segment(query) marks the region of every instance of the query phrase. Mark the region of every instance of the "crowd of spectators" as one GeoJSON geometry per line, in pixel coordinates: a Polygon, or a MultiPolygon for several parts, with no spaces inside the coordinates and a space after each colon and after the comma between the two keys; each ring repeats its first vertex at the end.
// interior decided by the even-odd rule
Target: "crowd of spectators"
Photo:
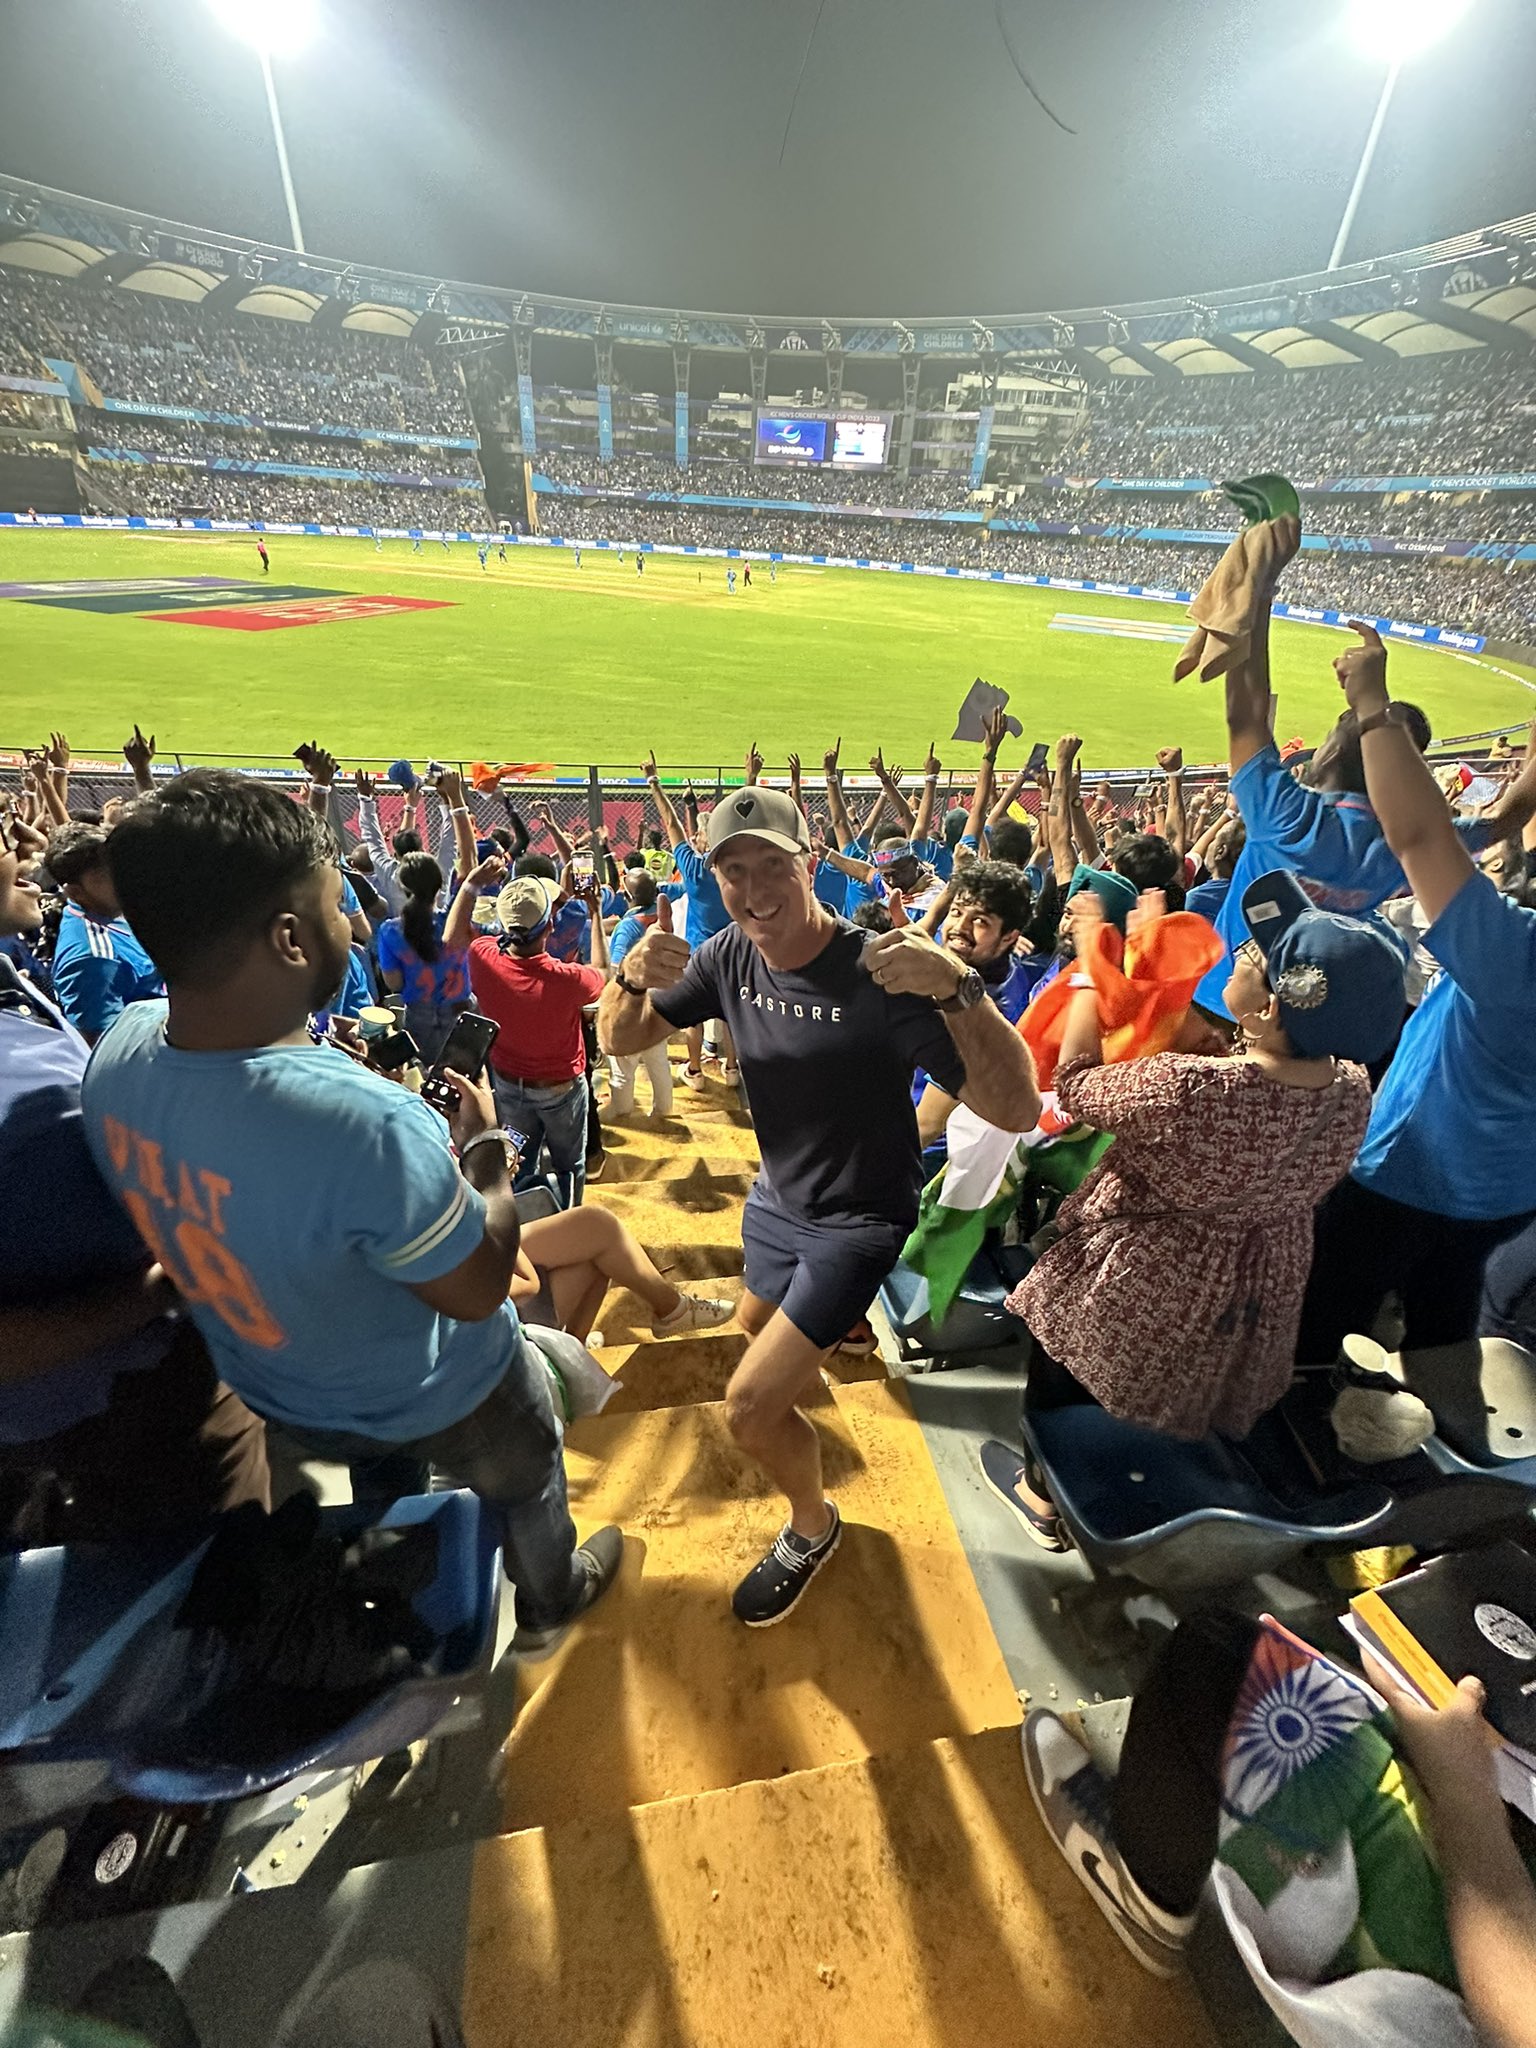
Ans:
{"type": "Polygon", "coordinates": [[[952,471],[931,470],[905,478],[891,470],[852,471],[810,466],[759,465],[692,452],[687,469],[678,469],[670,449],[663,455],[618,454],[606,464],[585,453],[540,451],[534,466],[553,482],[599,490],[638,490],[758,499],[774,498],[937,511],[965,509],[973,498],[968,469],[952,471]]]}
{"type": "Polygon", "coordinates": [[[1443,356],[1406,359],[1393,366],[1358,366],[1296,372],[1280,381],[1263,374],[1185,377],[1177,381],[1119,376],[1095,390],[1083,434],[1062,459],[1066,472],[1131,477],[1235,476],[1277,469],[1301,484],[1340,476],[1413,475],[1529,470],[1536,418],[1536,370],[1518,355],[1474,347],[1443,356]]]}
{"type": "MultiPolygon", "coordinates": [[[[1319,493],[1303,498],[1303,522],[1309,533],[1350,538],[1368,536],[1470,543],[1529,542],[1536,538],[1536,497],[1522,492],[1493,491],[1456,496],[1440,493],[1389,494],[1319,493]]],[[[1212,531],[1228,539],[1241,523],[1237,510],[1221,491],[1164,493],[1081,489],[1034,489],[1017,495],[1000,516],[1064,523],[1137,528],[1156,527],[1212,531]]]]}
{"type": "MultiPolygon", "coordinates": [[[[784,1496],[785,1525],[729,1598],[741,1624],[785,1623],[811,1591],[832,1622],[869,1580],[835,1562],[843,1529],[806,1399],[827,1362],[878,1348],[868,1310],[898,1259],[951,1299],[991,1231],[1018,1257],[1005,1308],[1022,1353],[1017,1427],[974,1453],[1026,1544],[1058,1554],[1087,1539],[1072,1503],[1102,1495],[1109,1428],[1140,1433],[1184,1512],[1233,1503],[1220,1459],[1304,1386],[1322,1390],[1346,1479],[1391,1487],[1407,1434],[1484,1409],[1479,1330],[1529,1341],[1536,1286],[1536,1076],[1527,1049],[1536,985],[1536,737],[1491,759],[1481,798],[1431,774],[1424,713],[1389,694],[1391,655],[1368,627],[1333,663],[1343,709],[1305,761],[1282,758],[1267,647],[1272,602],[1302,595],[1294,520],[1247,528],[1185,659],[1222,688],[1229,777],[1190,793],[1176,744],[1130,803],[1085,786],[1076,734],[1041,762],[981,677],[966,701],[982,745],[965,803],[946,812],[933,748],[908,783],[878,748],[856,793],[834,744],[770,774],[756,745],[712,812],[645,761],[645,843],[617,864],[597,825],[570,835],[500,781],[398,765],[389,826],[375,778],[301,742],[293,786],[216,769],[156,775],[156,740],[137,725],[122,749],[133,793],[82,802],[65,733],[50,733],[0,795],[0,1350],[0,1541],[8,1548],[146,1539],[270,1501],[268,1441],[345,1469],[367,1514],[439,1477],[476,1493],[499,1530],[523,1653],[546,1651],[629,1568],[617,1528],[577,1541],[567,1500],[560,1407],[599,1365],[594,1321],[612,1286],[629,1290],[657,1339],[739,1322],[721,1424],[742,1460],[741,1497],[784,1496]],[[744,1211],[740,1296],[683,1290],[601,1199],[605,1128],[635,1116],[641,1070],[662,1130],[674,1090],[737,1089],[763,1164],[744,1211]],[[436,1060],[471,1014],[498,1027],[461,1069],[436,1060]],[[1399,1373],[1361,1373],[1384,1315],[1396,1320],[1399,1373]],[[1492,1258],[1515,1262],[1509,1318],[1484,1288],[1492,1258]]],[[[1042,1824],[1149,1970],[1177,1970],[1214,1859],[1251,1885],[1245,1954],[1283,1975],[1291,2010],[1362,1975],[1410,2014],[1395,2047],[1473,2036],[1415,2027],[1427,2006],[1525,2048],[1536,1904],[1473,1686],[1420,1702],[1368,1667],[1386,1702],[1269,1622],[1207,1610],[1180,1625],[1136,1700],[1113,1790],[1063,1720],[1035,1708],[1023,1749],[1042,1824]]],[[[1483,1507],[1489,1535],[1512,1526],[1504,1497],[1483,1507]]],[[[1104,704],[1093,746],[1124,751],[1104,704]]],[[[1116,1511],[1155,1518],[1164,1485],[1116,1511]]],[[[1502,1607],[1488,1641],[1524,1641],[1502,1607]]]]}
{"type": "Polygon", "coordinates": [[[74,362],[109,397],[141,404],[225,412],[291,423],[472,437],[474,432],[458,373],[395,337],[340,327],[317,332],[304,323],[237,312],[211,313],[197,304],[124,289],[90,288],[8,267],[0,269],[0,367],[12,374],[39,376],[45,355],[74,362]]]}
{"type": "Polygon", "coordinates": [[[482,490],[435,489],[350,483],[328,485],[319,479],[253,476],[224,472],[179,473],[171,466],[111,465],[87,465],[82,473],[85,511],[155,517],[201,514],[221,519],[300,524],[353,525],[489,530],[491,516],[482,490]]]}
{"type": "Polygon", "coordinates": [[[367,468],[422,472],[423,476],[456,478],[473,485],[481,481],[481,470],[475,456],[451,449],[416,448],[398,444],[359,443],[293,434],[269,434],[253,429],[230,429],[82,409],[76,412],[80,435],[88,447],[157,453],[197,466],[213,458],[310,464],[328,468],[367,468]]]}
{"type": "MultiPolygon", "coordinates": [[[[819,518],[760,510],[728,511],[544,495],[538,502],[541,531],[569,539],[648,542],[952,566],[1189,592],[1198,590],[1218,562],[1215,546],[995,532],[977,527],[849,516],[819,518]]],[[[1301,605],[1479,632],[1489,638],[1529,644],[1536,639],[1536,576],[1476,560],[1331,554],[1300,555],[1287,578],[1286,599],[1301,605]]]]}

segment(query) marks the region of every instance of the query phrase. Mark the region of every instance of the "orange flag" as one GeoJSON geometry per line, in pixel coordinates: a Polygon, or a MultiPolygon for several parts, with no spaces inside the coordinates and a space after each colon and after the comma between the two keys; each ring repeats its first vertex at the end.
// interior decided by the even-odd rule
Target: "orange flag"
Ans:
{"type": "MultiPolygon", "coordinates": [[[[1185,1023],[1196,987],[1224,952],[1223,942],[1209,921],[1191,912],[1175,912],[1158,919],[1144,936],[1128,941],[1108,922],[1096,927],[1092,944],[1076,965],[1095,982],[1105,1063],[1115,1063],[1172,1049],[1185,1023]]],[[[1072,991],[1069,971],[1064,971],[1028,1005],[1018,1027],[1031,1050],[1042,1090],[1052,1087],[1072,991]]]]}

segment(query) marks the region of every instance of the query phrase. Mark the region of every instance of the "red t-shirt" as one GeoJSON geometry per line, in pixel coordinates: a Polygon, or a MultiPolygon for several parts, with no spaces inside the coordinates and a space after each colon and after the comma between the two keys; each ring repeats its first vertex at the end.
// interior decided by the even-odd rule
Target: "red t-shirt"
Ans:
{"type": "Polygon", "coordinates": [[[579,1012],[601,994],[605,977],[592,967],[552,960],[545,952],[523,957],[501,949],[492,937],[479,937],[470,945],[470,981],[476,1008],[501,1026],[490,1057],[491,1068],[504,1078],[534,1085],[557,1086],[579,1077],[586,1070],[579,1012]]]}

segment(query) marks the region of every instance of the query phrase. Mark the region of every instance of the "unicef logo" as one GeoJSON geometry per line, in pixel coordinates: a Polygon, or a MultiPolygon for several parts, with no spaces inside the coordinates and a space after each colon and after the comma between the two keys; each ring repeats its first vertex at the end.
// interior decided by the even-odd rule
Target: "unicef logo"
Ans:
{"type": "Polygon", "coordinates": [[[1536,1661],[1536,1630],[1520,1616],[1499,1604],[1484,1601],[1475,1607],[1474,1618],[1478,1630],[1488,1642],[1502,1653],[1519,1661],[1536,1661]]]}

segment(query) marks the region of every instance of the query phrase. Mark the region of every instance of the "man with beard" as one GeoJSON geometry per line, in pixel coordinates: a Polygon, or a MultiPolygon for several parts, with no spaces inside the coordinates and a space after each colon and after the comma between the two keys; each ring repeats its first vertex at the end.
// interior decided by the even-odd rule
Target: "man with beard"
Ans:
{"type": "Polygon", "coordinates": [[[585,1610],[615,1577],[623,1548],[618,1530],[606,1530],[578,1550],[567,1506],[561,1435],[545,1375],[507,1299],[520,1239],[510,1180],[513,1153],[488,1087],[448,1074],[458,1100],[446,1122],[425,1102],[309,1034],[310,1013],[327,1008],[342,983],[351,946],[335,843],[323,821],[270,786],[223,771],[193,770],[132,807],[108,842],[112,883],[167,988],[168,1002],[132,1005],[98,1044],[81,1091],[87,1138],[98,1166],[201,1331],[222,1377],[258,1414],[284,1424],[314,1454],[348,1464],[366,1481],[372,1469],[435,1465],[498,1510],[520,1626],[539,1639],[585,1610]]]}
{"type": "MultiPolygon", "coordinates": [[[[990,997],[1011,1025],[1019,1022],[1037,976],[1028,971],[1033,964],[1015,952],[1018,939],[1031,920],[1032,893],[1023,871],[1005,862],[985,861],[962,868],[946,893],[947,907],[943,908],[941,942],[947,952],[965,968],[977,971],[990,997]]],[[[941,1135],[958,1100],[919,1070],[913,1082],[920,1132],[925,1148],[931,1147],[941,1135]]],[[[936,905],[924,925],[930,925],[942,906],[936,905]]]]}

